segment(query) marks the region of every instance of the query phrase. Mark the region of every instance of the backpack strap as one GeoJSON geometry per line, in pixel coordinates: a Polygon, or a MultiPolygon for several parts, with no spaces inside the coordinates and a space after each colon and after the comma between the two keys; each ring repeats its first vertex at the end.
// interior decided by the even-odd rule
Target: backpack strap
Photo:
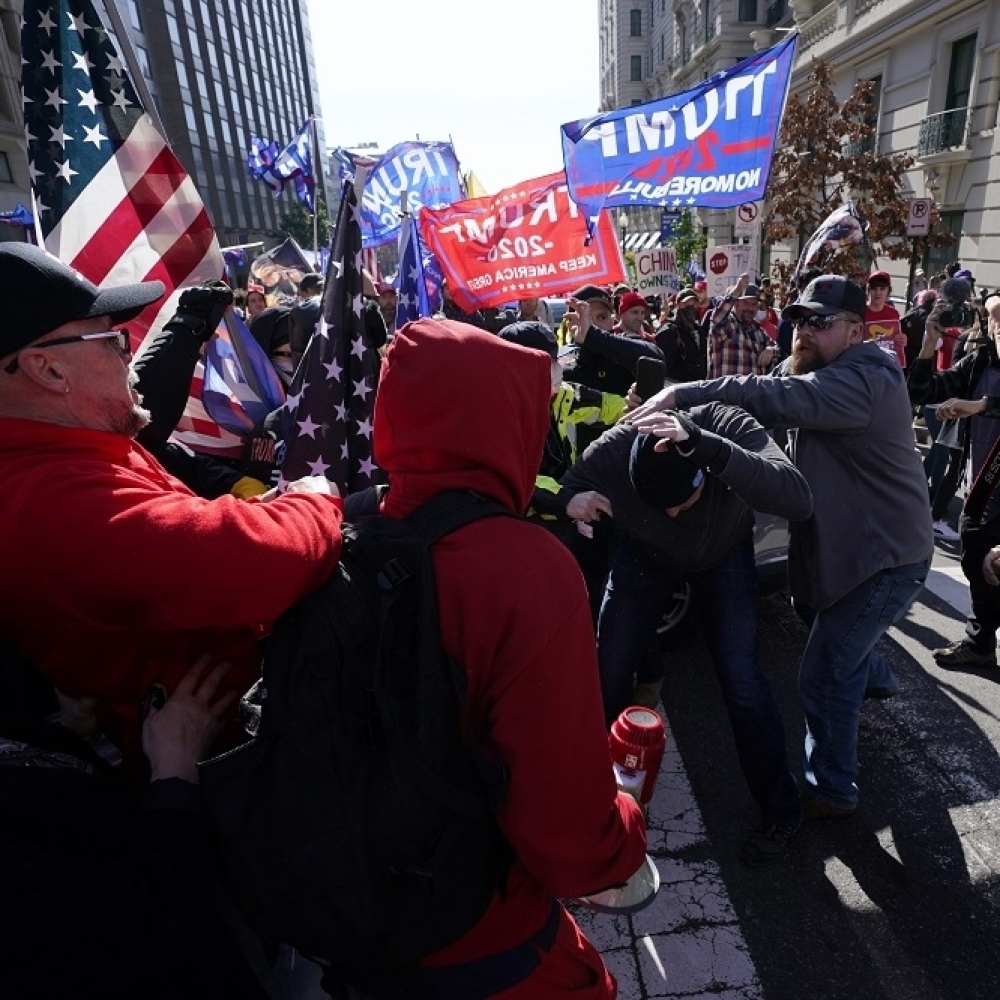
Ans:
{"type": "Polygon", "coordinates": [[[476,520],[491,516],[518,517],[515,513],[495,500],[483,494],[470,490],[453,490],[440,493],[406,515],[405,520],[423,539],[429,547],[446,535],[476,520]]]}
{"type": "MultiPolygon", "coordinates": [[[[404,519],[416,532],[429,548],[438,540],[465,525],[486,517],[497,516],[519,517],[514,512],[486,495],[470,490],[455,490],[440,493],[409,513],[404,519]]],[[[505,802],[509,778],[506,765],[488,757],[471,730],[466,732],[466,743],[486,793],[485,806],[494,813],[505,802]]],[[[465,811],[476,810],[478,804],[459,790],[438,784],[434,775],[413,776],[427,792],[465,811]]],[[[463,714],[468,701],[467,678],[464,669],[446,654],[453,687],[463,714]]],[[[434,620],[427,623],[427,629],[436,632],[438,626],[436,592],[432,579],[428,585],[432,599],[425,607],[434,620]]]]}

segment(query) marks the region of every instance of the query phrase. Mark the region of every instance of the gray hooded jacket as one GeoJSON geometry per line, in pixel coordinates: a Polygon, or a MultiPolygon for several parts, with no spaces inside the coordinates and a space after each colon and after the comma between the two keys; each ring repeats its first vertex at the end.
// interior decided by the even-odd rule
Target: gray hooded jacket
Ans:
{"type": "Polygon", "coordinates": [[[739,376],[676,386],[675,405],[684,408],[714,400],[743,407],[767,427],[798,428],[791,436],[791,456],[811,487],[814,504],[813,516],[790,526],[790,586],[793,597],[818,610],[827,608],[877,572],[926,560],[933,552],[933,535],[927,487],[912,428],[912,413],[903,372],[897,361],[871,342],[851,346],[826,367],[802,376],[739,376]]]}

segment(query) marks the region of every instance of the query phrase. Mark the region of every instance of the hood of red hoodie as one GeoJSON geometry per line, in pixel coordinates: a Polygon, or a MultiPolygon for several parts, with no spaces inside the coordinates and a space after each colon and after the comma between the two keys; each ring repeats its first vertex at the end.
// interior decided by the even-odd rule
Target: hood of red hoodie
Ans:
{"type": "Polygon", "coordinates": [[[472,489],[487,495],[520,514],[528,507],[548,428],[551,391],[551,360],[545,353],[513,345],[492,334],[458,322],[425,318],[407,324],[397,332],[384,359],[375,406],[374,435],[376,461],[389,476],[390,488],[384,511],[398,517],[440,492],[451,489],[472,489]]]}

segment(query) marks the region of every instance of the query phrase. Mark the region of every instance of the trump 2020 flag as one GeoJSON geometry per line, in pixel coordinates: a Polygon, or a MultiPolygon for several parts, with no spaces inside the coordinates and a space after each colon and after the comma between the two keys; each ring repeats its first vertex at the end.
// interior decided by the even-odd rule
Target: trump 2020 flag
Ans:
{"type": "Polygon", "coordinates": [[[360,212],[355,185],[363,187],[365,173],[359,168],[354,183],[345,182],[337,222],[335,239],[325,284],[321,319],[298,367],[286,405],[285,444],[278,489],[301,477],[320,474],[336,484],[343,495],[384,481],[373,459],[372,419],[379,364],[378,353],[365,342],[362,289],[360,212]]]}
{"type": "Polygon", "coordinates": [[[402,219],[400,239],[398,293],[395,327],[398,331],[407,322],[433,314],[429,302],[423,268],[419,231],[411,215],[402,219]]]}
{"type": "Polygon", "coordinates": [[[763,198],[786,100],[797,35],[766,51],[758,53],[688,90],[656,101],[616,110],[561,126],[565,169],[571,197],[584,213],[592,230],[601,209],[627,205],[727,208],[763,198]]]}
{"type": "Polygon", "coordinates": [[[235,312],[228,312],[205,347],[202,402],[209,416],[227,431],[241,437],[246,437],[258,430],[268,415],[284,403],[285,395],[280,378],[264,351],[250,333],[243,321],[235,312]]]}
{"type": "MultiPolygon", "coordinates": [[[[420,207],[443,208],[466,196],[459,164],[453,146],[446,142],[409,141],[396,145],[376,161],[368,170],[362,197],[362,223],[363,243],[365,247],[381,245],[398,239],[403,212],[416,213],[420,207]],[[406,206],[402,206],[401,199],[405,191],[407,196],[406,206]]],[[[363,166],[360,160],[355,158],[355,170],[363,166]]]]}
{"type": "Polygon", "coordinates": [[[119,55],[90,0],[24,0],[22,24],[22,94],[31,187],[46,249],[99,286],[154,280],[164,281],[168,294],[129,324],[135,348],[154,325],[161,324],[174,312],[176,289],[222,276],[225,268],[213,228],[195,187],[140,102],[119,55]]]}

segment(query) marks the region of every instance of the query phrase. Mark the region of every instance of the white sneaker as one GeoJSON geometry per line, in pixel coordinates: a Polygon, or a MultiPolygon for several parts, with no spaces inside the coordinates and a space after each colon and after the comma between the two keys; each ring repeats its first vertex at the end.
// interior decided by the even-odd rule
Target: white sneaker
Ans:
{"type": "Polygon", "coordinates": [[[952,528],[946,520],[942,519],[933,523],[933,531],[935,535],[943,540],[952,541],[956,541],[960,539],[960,534],[952,528]]]}

